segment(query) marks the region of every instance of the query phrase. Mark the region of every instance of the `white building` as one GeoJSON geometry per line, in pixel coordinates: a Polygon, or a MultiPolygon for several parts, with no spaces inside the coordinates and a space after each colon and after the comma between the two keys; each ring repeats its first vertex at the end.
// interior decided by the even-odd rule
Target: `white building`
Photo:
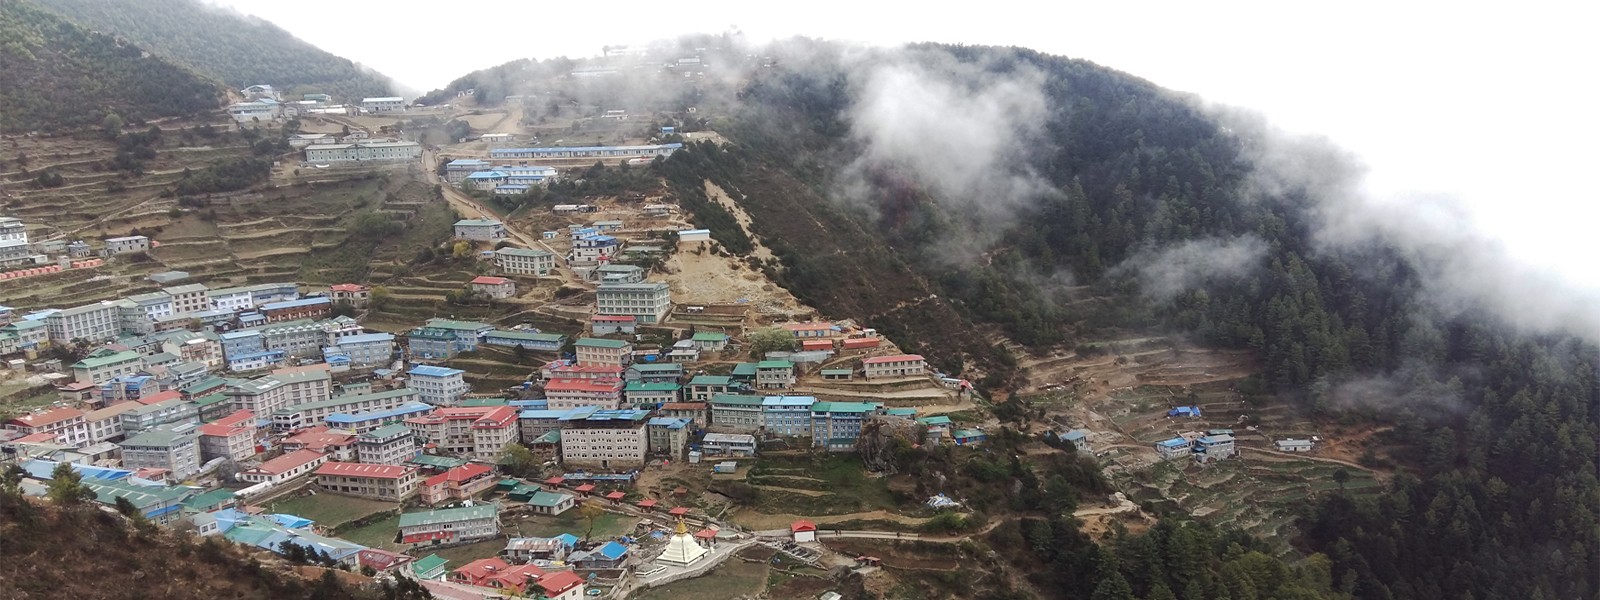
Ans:
{"type": "Polygon", "coordinates": [[[148,237],[140,235],[138,236],[132,236],[116,237],[105,239],[105,253],[108,255],[115,255],[136,252],[143,252],[149,250],[150,246],[150,241],[148,237]]]}
{"type": "Polygon", "coordinates": [[[369,97],[362,100],[360,106],[365,111],[375,113],[398,111],[404,110],[404,99],[401,97],[369,97]]]}
{"type": "Polygon", "coordinates": [[[596,291],[597,313],[603,315],[635,316],[641,324],[655,324],[661,322],[671,310],[671,290],[668,284],[659,282],[649,283],[621,284],[601,284],[596,291]]]}
{"type": "Polygon", "coordinates": [[[627,146],[570,147],[499,148],[490,150],[490,159],[530,159],[534,160],[547,159],[603,158],[652,158],[658,156],[666,157],[682,147],[680,142],[671,144],[627,146]]]}
{"type": "Polygon", "coordinates": [[[32,254],[28,245],[28,237],[25,226],[19,219],[12,217],[0,217],[0,265],[4,265],[28,261],[32,254]]]}
{"type": "Polygon", "coordinates": [[[507,247],[495,251],[495,264],[504,274],[530,275],[543,276],[551,273],[557,268],[554,254],[542,250],[507,247]]]}
{"type": "Polygon", "coordinates": [[[212,309],[207,286],[197,283],[163,288],[162,292],[167,294],[171,297],[173,305],[173,313],[179,315],[191,314],[212,309]]]}
{"type": "Polygon", "coordinates": [[[75,340],[81,339],[94,343],[115,339],[118,335],[121,323],[120,312],[115,303],[98,303],[58,311],[46,316],[45,321],[49,338],[53,343],[69,345],[75,340]]]}
{"type": "Polygon", "coordinates": [[[199,449],[196,435],[190,431],[180,431],[168,428],[155,428],[130,438],[119,444],[122,452],[123,466],[128,469],[152,468],[167,469],[175,480],[182,480],[198,472],[200,465],[199,449]]]}
{"type": "Polygon", "coordinates": [[[468,240],[493,242],[509,236],[502,222],[490,219],[464,219],[454,223],[454,231],[455,237],[468,240]]]}
{"type": "Polygon", "coordinates": [[[515,282],[503,277],[485,276],[479,276],[470,281],[470,287],[473,292],[484,294],[493,299],[503,299],[515,297],[516,293],[515,282]]]}
{"type": "Polygon", "coordinates": [[[863,365],[865,378],[869,380],[876,379],[912,377],[926,375],[926,362],[923,356],[917,355],[894,355],[869,358],[862,361],[863,365]]]}
{"type": "Polygon", "coordinates": [[[589,466],[605,469],[644,467],[648,445],[647,423],[650,411],[640,410],[601,410],[570,420],[563,419],[561,426],[561,454],[564,465],[589,466]]]}
{"type": "Polygon", "coordinates": [[[265,122],[271,122],[283,117],[283,104],[268,99],[231,104],[227,109],[229,116],[238,123],[265,122]]]}
{"type": "Polygon", "coordinates": [[[248,410],[258,415],[271,415],[274,411],[292,405],[305,404],[329,399],[331,395],[331,376],[327,370],[316,369],[270,375],[233,385],[224,391],[232,403],[232,410],[248,410]]]}
{"type": "Polygon", "coordinates": [[[421,145],[415,142],[405,141],[390,141],[386,142],[367,142],[311,145],[305,147],[305,154],[307,162],[318,164],[332,164],[371,161],[376,162],[413,160],[419,158],[422,153],[421,145]]]}
{"type": "Polygon", "coordinates": [[[464,371],[440,366],[423,365],[412,368],[408,373],[412,378],[407,385],[417,391],[419,400],[436,405],[452,405],[470,390],[463,379],[464,371]]]}

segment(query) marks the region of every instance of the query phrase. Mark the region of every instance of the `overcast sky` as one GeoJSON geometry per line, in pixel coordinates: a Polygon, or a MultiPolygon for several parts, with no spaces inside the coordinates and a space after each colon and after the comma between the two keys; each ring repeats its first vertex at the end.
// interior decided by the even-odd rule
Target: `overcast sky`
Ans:
{"type": "Polygon", "coordinates": [[[1209,100],[1258,110],[1289,131],[1322,134],[1359,155],[1371,167],[1370,186],[1376,196],[1403,203],[1408,192],[1438,192],[1460,197],[1482,229],[1493,233],[1531,268],[1552,268],[1593,291],[1600,291],[1600,269],[1594,266],[1600,199],[1593,177],[1600,120],[1595,113],[1599,49],[1587,3],[1329,2],[1318,8],[1302,2],[1095,2],[1083,7],[1041,2],[906,3],[905,8],[861,1],[729,2],[724,1],[560,3],[490,0],[456,4],[436,2],[414,11],[387,4],[345,2],[211,0],[268,19],[313,44],[381,71],[413,89],[435,89],[468,72],[519,58],[583,57],[598,54],[603,45],[626,45],[693,32],[718,33],[735,27],[754,41],[798,35],[885,45],[919,41],[1018,46],[1097,62],[1209,100]]]}

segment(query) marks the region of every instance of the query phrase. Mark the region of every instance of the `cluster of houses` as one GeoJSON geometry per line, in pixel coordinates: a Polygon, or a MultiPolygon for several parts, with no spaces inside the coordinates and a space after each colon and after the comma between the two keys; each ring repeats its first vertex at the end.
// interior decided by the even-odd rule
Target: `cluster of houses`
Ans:
{"type": "Polygon", "coordinates": [[[513,165],[507,164],[498,165],[482,159],[457,159],[445,164],[445,178],[449,183],[464,189],[487,192],[493,195],[509,195],[514,196],[528,193],[536,186],[547,186],[558,177],[556,169],[548,166],[513,165]]]}
{"type": "Polygon", "coordinates": [[[401,111],[405,110],[405,100],[400,97],[368,97],[353,105],[336,103],[330,95],[318,93],[305,93],[300,100],[286,100],[283,93],[270,85],[256,84],[238,91],[243,100],[227,107],[226,112],[236,123],[270,123],[303,116],[324,114],[331,115],[355,115],[363,113],[379,113],[401,111]]]}
{"type": "Polygon", "coordinates": [[[1237,455],[1234,433],[1232,429],[1213,429],[1202,432],[1184,432],[1173,438],[1156,442],[1153,446],[1160,458],[1166,460],[1188,457],[1201,464],[1222,460],[1237,455]]]}
{"type": "Polygon", "coordinates": [[[102,266],[105,261],[93,257],[108,257],[125,254],[145,252],[159,244],[142,235],[118,236],[103,239],[98,249],[84,240],[48,239],[30,242],[26,224],[19,218],[0,216],[0,270],[0,280],[27,277],[29,268],[49,264],[49,269],[31,269],[36,271],[53,272],[68,269],[102,266]]]}

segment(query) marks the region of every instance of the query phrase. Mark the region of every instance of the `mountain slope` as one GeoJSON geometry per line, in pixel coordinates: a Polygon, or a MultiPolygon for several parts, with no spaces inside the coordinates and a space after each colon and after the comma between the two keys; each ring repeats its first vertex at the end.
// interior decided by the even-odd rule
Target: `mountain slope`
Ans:
{"type": "Polygon", "coordinates": [[[292,94],[308,92],[327,93],[346,100],[390,95],[392,88],[385,77],[298,39],[270,22],[203,4],[195,0],[39,0],[42,5],[81,26],[121,36],[168,59],[225,82],[236,89],[255,84],[269,84],[292,94]]]}
{"type": "MultiPolygon", "coordinates": [[[[1589,565],[1600,559],[1600,482],[1593,477],[1600,426],[1600,349],[1575,335],[1526,336],[1481,311],[1438,312],[1426,286],[1428,266],[1395,244],[1378,241],[1344,249],[1318,245],[1323,203],[1315,180],[1271,179],[1269,169],[1305,156],[1255,157],[1256,131],[1235,131],[1185,97],[1098,65],[1016,49],[924,46],[862,58],[816,46],[773,51],[778,68],[750,74],[737,113],[717,130],[735,143],[721,149],[699,145],[673,156],[663,168],[674,181],[711,180],[739,195],[753,227],[784,265],[776,279],[828,315],[878,320],[895,314],[885,333],[946,362],[995,351],[971,328],[993,328],[1036,350],[1094,342],[1113,329],[1179,334],[1257,352],[1265,367],[1256,382],[1320,417],[1393,426],[1382,438],[1407,471],[1386,493],[1370,501],[1329,494],[1305,511],[1301,547],[1328,554],[1341,589],[1358,597],[1592,598],[1600,581],[1589,565]],[[900,305],[936,293],[937,304],[900,305]]],[[[1174,568],[1136,548],[1120,548],[1123,570],[1138,596],[1153,595],[1140,574],[1174,568]]],[[[1338,173],[1339,164],[1311,163],[1324,170],[1324,185],[1338,173]]]]}
{"type": "Polygon", "coordinates": [[[91,32],[20,0],[0,0],[0,107],[0,131],[11,132],[58,129],[101,124],[108,112],[116,112],[128,121],[189,114],[218,107],[222,98],[219,86],[186,69],[144,52],[141,48],[106,35],[91,32]]]}

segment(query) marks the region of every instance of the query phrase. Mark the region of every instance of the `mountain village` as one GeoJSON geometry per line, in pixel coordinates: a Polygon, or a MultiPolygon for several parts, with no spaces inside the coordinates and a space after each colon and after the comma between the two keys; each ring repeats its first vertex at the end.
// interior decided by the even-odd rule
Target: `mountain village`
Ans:
{"type": "MultiPolygon", "coordinates": [[[[449,284],[459,299],[500,312],[497,318],[459,318],[454,306],[353,281],[329,285],[205,276],[176,269],[151,273],[135,286],[148,291],[68,306],[0,307],[0,353],[12,381],[50,390],[47,404],[3,422],[0,459],[25,471],[24,492],[41,496],[62,467],[75,471],[108,511],[124,500],[152,522],[284,555],[307,555],[347,569],[420,581],[439,598],[478,598],[514,594],[560,599],[612,597],[695,578],[747,553],[817,569],[878,569],[879,557],[828,549],[819,540],[851,538],[956,542],[962,538],[866,527],[834,528],[798,507],[746,520],[709,484],[772,472],[763,481],[823,481],[792,467],[808,456],[851,455],[866,432],[904,431],[913,445],[982,448],[994,424],[971,383],[897,347],[868,323],[824,319],[781,293],[752,298],[750,283],[725,272],[695,279],[668,260],[723,260],[709,230],[693,227],[671,198],[635,195],[553,205],[546,214],[501,216],[495,197],[522,198],[597,163],[641,169],[710,134],[683,134],[665,125],[620,145],[540,146],[538,137],[494,132],[437,148],[361,125],[444,108],[409,106],[401,98],[368,98],[344,106],[319,93],[288,101],[268,84],[245,88],[225,113],[240,128],[303,121],[289,141],[301,160],[275,168],[275,177],[424,172],[454,212],[453,251],[475,261],[475,276],[449,284]],[[378,302],[427,311],[421,324],[398,330],[370,319],[378,302]],[[471,371],[488,352],[525,367],[510,380],[471,371]],[[517,316],[538,313],[579,327],[542,327],[517,316]]],[[[30,240],[46,224],[0,215],[0,288],[19,290],[31,281],[152,260],[165,244],[144,234],[81,241],[57,234],[30,240]]],[[[1199,405],[1170,408],[1166,433],[1140,443],[1139,457],[1204,465],[1236,457],[1235,431],[1203,425],[1199,405]]],[[[1038,438],[1092,455],[1106,426],[1084,420],[1048,430],[1038,438]]],[[[938,492],[922,502],[928,515],[961,510],[961,500],[938,492]]],[[[1134,515],[1139,509],[1119,493],[1089,515],[1134,515]]],[[[1310,451],[1310,437],[1274,441],[1278,452],[1310,451]]],[[[833,492],[765,486],[804,498],[833,492]]],[[[1099,456],[1131,456],[1125,439],[1099,456]]],[[[619,124],[630,116],[615,109],[601,117],[619,124]]]]}

